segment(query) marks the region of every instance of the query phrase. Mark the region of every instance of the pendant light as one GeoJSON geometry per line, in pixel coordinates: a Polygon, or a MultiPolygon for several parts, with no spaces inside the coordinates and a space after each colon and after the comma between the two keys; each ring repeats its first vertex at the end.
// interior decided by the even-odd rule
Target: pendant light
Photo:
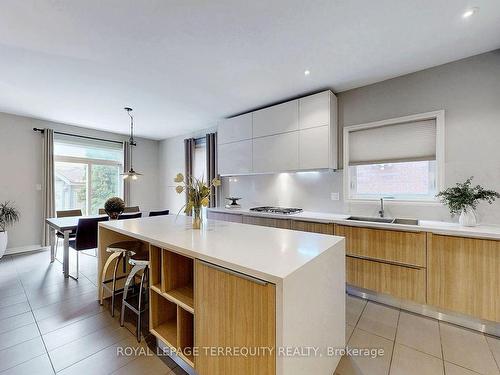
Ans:
{"type": "Polygon", "coordinates": [[[130,129],[129,148],[129,156],[130,168],[128,172],[125,172],[121,174],[124,180],[128,179],[129,178],[133,180],[137,180],[139,175],[140,176],[143,174],[136,172],[133,168],[133,147],[137,145],[134,139],[133,129],[134,123],[134,119],[131,113],[133,110],[129,107],[125,107],[124,110],[126,111],[130,118],[131,123],[130,124],[130,129]]]}

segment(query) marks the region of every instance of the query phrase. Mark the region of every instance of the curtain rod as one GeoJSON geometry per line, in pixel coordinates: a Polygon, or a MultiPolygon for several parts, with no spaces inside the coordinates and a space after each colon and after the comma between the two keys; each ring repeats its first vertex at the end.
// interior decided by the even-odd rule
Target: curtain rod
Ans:
{"type": "MultiPolygon", "coordinates": [[[[54,131],[55,134],[70,136],[81,138],[94,140],[103,141],[114,143],[123,144],[123,142],[119,141],[112,140],[100,138],[93,137],[80,135],[73,134],[69,133],[54,131]]],[[[44,133],[44,129],[38,128],[33,128],[33,131],[42,133],[43,134],[44,133]]]]}

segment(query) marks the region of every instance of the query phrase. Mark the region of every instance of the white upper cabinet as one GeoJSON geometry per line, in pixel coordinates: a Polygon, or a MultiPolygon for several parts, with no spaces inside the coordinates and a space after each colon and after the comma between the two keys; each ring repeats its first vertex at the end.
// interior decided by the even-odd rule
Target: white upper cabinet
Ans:
{"type": "Polygon", "coordinates": [[[298,132],[291,132],[281,134],[253,139],[253,173],[267,173],[297,170],[299,166],[298,149],[298,132]]]}
{"type": "Polygon", "coordinates": [[[330,125],[330,113],[331,115],[330,106],[330,96],[333,95],[330,91],[325,91],[299,99],[299,125],[300,129],[303,129],[321,126],[330,125]]]}
{"type": "Polygon", "coordinates": [[[319,93],[225,120],[219,126],[218,135],[219,153],[219,174],[224,175],[260,173],[277,173],[287,171],[293,171],[337,168],[337,98],[330,90],[319,93]]]}
{"type": "Polygon", "coordinates": [[[223,144],[218,144],[218,172],[220,175],[249,174],[253,172],[252,163],[252,140],[246,140],[223,144]]]}
{"type": "Polygon", "coordinates": [[[298,130],[298,100],[293,100],[281,104],[266,108],[253,112],[253,138],[272,135],[298,130]]]}
{"type": "Polygon", "coordinates": [[[248,113],[242,115],[227,119],[223,120],[218,127],[218,134],[217,138],[219,144],[222,144],[250,139],[252,138],[252,113],[248,113]]]}
{"type": "Polygon", "coordinates": [[[329,138],[330,134],[329,130],[329,126],[321,126],[308,129],[304,129],[299,131],[299,169],[304,170],[325,169],[330,167],[330,143],[329,138]]]}

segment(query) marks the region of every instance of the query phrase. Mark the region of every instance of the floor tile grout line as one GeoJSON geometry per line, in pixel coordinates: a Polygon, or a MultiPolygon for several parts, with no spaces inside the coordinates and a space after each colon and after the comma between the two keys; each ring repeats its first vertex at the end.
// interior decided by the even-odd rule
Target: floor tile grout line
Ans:
{"type": "Polygon", "coordinates": [[[441,329],[441,325],[439,321],[438,322],[438,327],[440,346],[443,363],[443,374],[446,375],[445,357],[444,354],[443,343],[441,329]]]}
{"type": "Polygon", "coordinates": [[[396,327],[396,330],[394,338],[392,350],[389,366],[388,375],[390,375],[392,364],[394,356],[395,349],[396,345],[396,340],[399,327],[399,323],[401,314],[401,310],[399,308],[398,313],[398,315],[396,327]]]}
{"type": "Polygon", "coordinates": [[[482,375],[486,375],[481,373],[480,373],[475,370],[473,370],[471,369],[450,361],[445,361],[443,362],[448,363],[471,372],[475,374],[482,375]]]}
{"type": "MultiPolygon", "coordinates": [[[[40,338],[44,347],[45,351],[45,353],[47,356],[52,369],[54,374],[56,374],[56,372],[53,364],[51,359],[45,342],[39,326],[35,316],[31,307],[31,305],[29,301],[28,300],[28,305],[35,321],[36,326],[40,335],[40,338]]],[[[24,291],[26,293],[23,282],[20,280],[24,291]]]]}
{"type": "MultiPolygon", "coordinates": [[[[15,365],[4,369],[0,371],[0,375],[1,374],[7,371],[15,368],[16,367],[26,363],[30,361],[38,358],[43,356],[47,356],[48,358],[48,354],[47,353],[43,353],[34,357],[18,363],[15,365]]],[[[49,361],[50,363],[50,358],[49,361]]],[[[55,372],[54,373],[55,375],[55,372]]]]}
{"type": "MultiPolygon", "coordinates": [[[[500,374],[500,362],[498,362],[493,352],[492,346],[490,344],[488,340],[488,336],[489,338],[490,336],[483,333],[483,336],[486,342],[487,346],[489,349],[495,363],[500,374]]],[[[500,340],[500,338],[497,338],[497,340],[500,340]]]]}
{"type": "MultiPolygon", "coordinates": [[[[77,364],[82,361],[87,359],[115,345],[120,342],[131,338],[122,338],[101,349],[71,364],[61,369],[57,372],[55,373],[58,373],[67,369],[77,364]]],[[[50,359],[50,354],[49,357],[50,359]]]]}

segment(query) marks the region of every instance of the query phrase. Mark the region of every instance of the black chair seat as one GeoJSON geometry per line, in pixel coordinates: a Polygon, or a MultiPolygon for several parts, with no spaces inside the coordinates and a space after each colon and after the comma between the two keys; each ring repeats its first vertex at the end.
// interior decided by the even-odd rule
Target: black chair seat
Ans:
{"type": "Polygon", "coordinates": [[[149,214],[150,217],[157,216],[169,215],[169,210],[163,210],[161,211],[151,211],[149,214]]]}

